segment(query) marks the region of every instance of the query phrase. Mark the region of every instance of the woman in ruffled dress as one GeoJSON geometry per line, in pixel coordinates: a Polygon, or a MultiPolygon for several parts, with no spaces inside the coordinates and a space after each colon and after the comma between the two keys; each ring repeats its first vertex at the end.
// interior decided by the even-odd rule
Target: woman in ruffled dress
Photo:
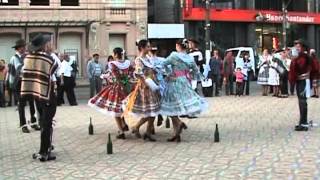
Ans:
{"type": "Polygon", "coordinates": [[[265,96],[269,95],[268,94],[268,86],[269,72],[270,64],[272,60],[272,56],[269,54],[268,49],[264,49],[262,57],[262,61],[260,62],[259,67],[258,81],[257,83],[263,87],[263,91],[262,95],[265,96]]]}
{"type": "Polygon", "coordinates": [[[280,76],[278,72],[277,73],[277,69],[279,65],[276,56],[274,56],[270,64],[269,73],[268,83],[273,90],[273,97],[279,97],[280,89],[280,76]]]}
{"type": "Polygon", "coordinates": [[[133,92],[127,97],[126,101],[125,114],[132,114],[137,116],[141,118],[137,124],[132,128],[132,132],[137,136],[135,137],[141,138],[139,130],[142,125],[147,122],[147,128],[146,132],[143,136],[143,140],[156,141],[152,136],[154,130],[154,126],[153,124],[156,116],[158,116],[160,109],[160,94],[159,89],[155,89],[154,87],[150,85],[150,80],[154,86],[158,86],[155,84],[156,78],[156,72],[153,65],[147,57],[147,55],[150,50],[150,43],[146,40],[140,40],[137,44],[139,52],[139,56],[135,60],[135,75],[138,79],[138,81],[133,92]]]}
{"type": "Polygon", "coordinates": [[[172,52],[170,56],[166,60],[163,64],[167,72],[167,83],[162,96],[161,101],[161,114],[166,115],[171,117],[174,129],[174,136],[167,141],[171,142],[175,141],[180,143],[181,139],[180,133],[181,134],[183,129],[187,129],[186,124],[179,119],[179,116],[187,114],[198,114],[207,108],[207,104],[192,88],[190,83],[192,79],[199,79],[200,75],[199,70],[192,57],[188,55],[186,51],[188,47],[188,40],[186,39],[177,40],[176,47],[177,52],[172,52]]]}
{"type": "Polygon", "coordinates": [[[114,61],[110,61],[108,64],[108,72],[102,77],[108,81],[108,83],[105,88],[104,88],[95,96],[89,100],[88,105],[93,108],[104,114],[114,116],[119,130],[117,137],[119,139],[125,139],[125,131],[129,130],[128,126],[123,118],[121,117],[123,114],[122,105],[123,107],[123,101],[128,95],[131,91],[130,79],[132,78],[133,72],[134,70],[129,60],[123,60],[123,48],[114,48],[113,53],[114,61]]]}

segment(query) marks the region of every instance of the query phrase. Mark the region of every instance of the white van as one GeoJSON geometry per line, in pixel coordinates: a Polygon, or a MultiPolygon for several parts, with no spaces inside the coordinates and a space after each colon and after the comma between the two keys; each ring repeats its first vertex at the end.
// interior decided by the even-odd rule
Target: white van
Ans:
{"type": "Polygon", "coordinates": [[[226,50],[226,53],[232,51],[233,55],[235,58],[235,67],[243,67],[243,58],[244,54],[249,54],[250,63],[252,64],[254,75],[254,77],[256,77],[258,73],[257,67],[259,62],[259,57],[252,47],[238,47],[234,48],[231,48],[226,50]]]}

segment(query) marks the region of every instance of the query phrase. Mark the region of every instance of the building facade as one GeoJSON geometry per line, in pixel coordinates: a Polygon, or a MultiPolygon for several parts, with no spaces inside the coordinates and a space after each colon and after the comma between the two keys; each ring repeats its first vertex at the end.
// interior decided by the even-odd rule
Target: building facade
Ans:
{"type": "MultiPolygon", "coordinates": [[[[275,39],[279,43],[279,47],[284,46],[281,43],[283,39],[283,16],[282,11],[283,5],[281,0],[213,0],[211,3],[210,15],[211,25],[211,39],[218,48],[225,49],[232,47],[243,46],[249,46],[254,47],[260,50],[264,48],[273,49],[275,39]],[[262,19],[256,18],[262,15],[262,19]]],[[[315,48],[319,54],[320,48],[320,16],[319,12],[320,0],[284,0],[287,6],[287,21],[286,25],[287,41],[287,46],[292,46],[293,40],[300,38],[307,40],[311,48],[315,48]]],[[[187,36],[192,37],[196,37],[200,42],[204,42],[204,33],[205,5],[202,0],[183,0],[183,19],[186,25],[187,36]]]]}
{"type": "Polygon", "coordinates": [[[135,56],[137,51],[135,44],[136,40],[147,37],[147,0],[100,0],[96,1],[84,0],[0,0],[0,58],[7,60],[14,54],[12,47],[17,39],[24,38],[28,43],[38,32],[50,34],[52,38],[53,47],[59,52],[69,54],[71,58],[76,60],[80,69],[79,75],[85,78],[86,63],[93,53],[100,53],[102,63],[105,63],[106,57],[112,54],[113,47],[121,47],[125,49],[128,57],[131,58],[135,56]]]}

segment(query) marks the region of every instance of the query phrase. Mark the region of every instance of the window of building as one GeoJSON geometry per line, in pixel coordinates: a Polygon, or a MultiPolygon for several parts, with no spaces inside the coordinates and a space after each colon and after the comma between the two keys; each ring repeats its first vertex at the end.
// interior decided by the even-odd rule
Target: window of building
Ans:
{"type": "Polygon", "coordinates": [[[125,7],[126,0],[112,0],[110,1],[112,6],[113,7],[125,7]]]}
{"type": "Polygon", "coordinates": [[[255,0],[255,8],[261,10],[272,10],[281,11],[282,9],[282,1],[278,0],[267,0],[269,1],[263,0],[255,0]]]}
{"type": "Polygon", "coordinates": [[[0,0],[0,6],[10,6],[19,5],[19,0],[0,0]]]}
{"type": "Polygon", "coordinates": [[[35,6],[49,6],[50,5],[49,0],[30,0],[30,5],[35,6]]]}
{"type": "Polygon", "coordinates": [[[61,0],[61,6],[79,6],[79,0],[61,0]]]}

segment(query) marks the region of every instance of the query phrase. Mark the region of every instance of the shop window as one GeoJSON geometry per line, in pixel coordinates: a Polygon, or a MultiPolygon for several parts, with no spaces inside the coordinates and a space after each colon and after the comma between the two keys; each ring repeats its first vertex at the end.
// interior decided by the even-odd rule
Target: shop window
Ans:
{"type": "Polygon", "coordinates": [[[19,0],[0,0],[0,6],[12,6],[19,5],[19,0]]]}
{"type": "Polygon", "coordinates": [[[125,7],[126,0],[112,0],[110,1],[112,6],[113,7],[117,7],[118,8],[125,7]]]}
{"type": "Polygon", "coordinates": [[[61,6],[79,6],[79,0],[61,0],[61,6]]]}
{"type": "Polygon", "coordinates": [[[49,0],[30,0],[30,5],[35,6],[49,6],[50,5],[49,0]]]}

